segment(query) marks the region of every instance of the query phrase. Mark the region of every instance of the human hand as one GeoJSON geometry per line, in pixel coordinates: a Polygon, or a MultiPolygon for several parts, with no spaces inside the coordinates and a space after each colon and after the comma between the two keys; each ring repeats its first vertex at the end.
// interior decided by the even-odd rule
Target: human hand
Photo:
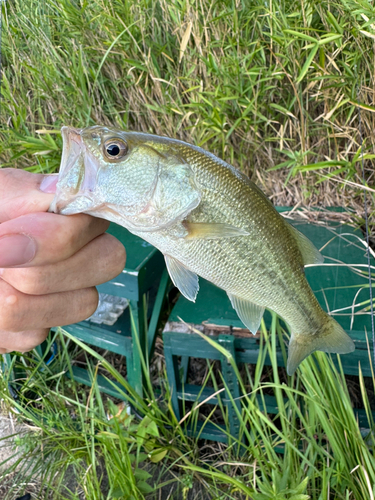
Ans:
{"type": "Polygon", "coordinates": [[[124,267],[126,254],[123,245],[114,237],[105,233],[109,225],[107,221],[82,214],[66,216],[46,212],[53,198],[57,177],[29,173],[25,171],[13,169],[0,169],[0,353],[15,351],[25,352],[40,344],[46,337],[50,328],[74,323],[88,318],[96,310],[99,295],[94,287],[111,279],[118,275],[124,267]]]}

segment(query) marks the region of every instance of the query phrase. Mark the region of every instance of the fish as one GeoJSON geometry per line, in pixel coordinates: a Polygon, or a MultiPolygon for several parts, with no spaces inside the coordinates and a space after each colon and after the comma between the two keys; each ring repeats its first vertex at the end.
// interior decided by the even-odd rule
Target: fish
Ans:
{"type": "Polygon", "coordinates": [[[304,265],[323,263],[323,257],[311,242],[280,215],[262,191],[239,170],[202,148],[171,138],[132,131],[124,131],[103,126],[95,126],[79,129],[64,126],[61,131],[63,139],[63,150],[56,192],[49,211],[66,215],[84,213],[109,220],[122,226],[159,249],[165,257],[166,266],[173,283],[188,300],[195,301],[199,288],[199,276],[224,289],[240,319],[253,335],[258,331],[265,308],[273,311],[284,320],[290,331],[287,367],[287,374],[292,375],[300,363],[314,351],[344,354],[354,351],[354,342],[338,323],[321,308],[305,277],[304,265]]]}

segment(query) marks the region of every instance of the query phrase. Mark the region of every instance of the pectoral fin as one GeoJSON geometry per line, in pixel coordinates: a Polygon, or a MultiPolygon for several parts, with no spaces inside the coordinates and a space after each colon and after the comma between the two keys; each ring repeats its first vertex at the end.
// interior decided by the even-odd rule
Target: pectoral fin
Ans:
{"type": "Polygon", "coordinates": [[[196,297],[199,289],[198,276],[194,273],[188,269],[180,262],[174,258],[168,255],[165,255],[165,260],[168,271],[170,276],[173,283],[188,300],[195,302],[196,297]]]}
{"type": "Polygon", "coordinates": [[[290,230],[295,240],[302,255],[303,261],[303,265],[305,266],[309,264],[316,264],[323,263],[324,258],[321,254],[309,239],[303,234],[295,228],[293,226],[289,225],[290,230]]]}
{"type": "Polygon", "coordinates": [[[238,228],[230,224],[222,223],[197,223],[189,222],[185,221],[183,224],[188,232],[187,239],[195,238],[208,239],[216,239],[232,237],[245,236],[249,234],[248,232],[241,228],[238,228]]]}
{"type": "Polygon", "coordinates": [[[249,301],[245,300],[233,295],[228,293],[228,296],[231,302],[233,307],[236,311],[238,315],[241,320],[250,331],[255,335],[258,331],[265,308],[257,305],[249,301]]]}

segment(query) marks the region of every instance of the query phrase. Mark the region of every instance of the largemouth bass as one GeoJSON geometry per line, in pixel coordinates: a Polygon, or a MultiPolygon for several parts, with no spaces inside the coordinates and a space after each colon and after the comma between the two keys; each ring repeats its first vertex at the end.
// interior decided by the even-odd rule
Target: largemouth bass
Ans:
{"type": "Polygon", "coordinates": [[[265,307],[274,311],[288,324],[291,333],[288,356],[287,371],[290,376],[303,359],[316,350],[343,354],[354,350],[354,343],[337,322],[322,310],[304,275],[304,265],[322,262],[322,256],[307,238],[290,225],[276,210],[260,189],[238,170],[205,150],[178,140],[135,132],[126,132],[99,126],[79,130],[68,127],[62,127],[64,146],[56,194],[49,211],[68,215],[82,212],[115,222],[155,246],[164,254],[167,268],[174,284],[187,299],[194,301],[199,289],[198,276],[205,278],[226,291],[240,319],[253,334],[257,333],[265,307]]]}

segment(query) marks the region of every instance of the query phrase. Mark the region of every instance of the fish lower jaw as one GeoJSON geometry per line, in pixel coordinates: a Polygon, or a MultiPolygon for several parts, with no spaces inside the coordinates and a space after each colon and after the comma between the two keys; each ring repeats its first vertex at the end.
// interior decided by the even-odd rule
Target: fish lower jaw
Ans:
{"type": "Polygon", "coordinates": [[[89,211],[94,209],[96,205],[93,201],[89,196],[84,196],[80,195],[80,196],[67,201],[65,200],[57,200],[51,204],[50,211],[60,214],[65,215],[72,215],[89,211]]]}

